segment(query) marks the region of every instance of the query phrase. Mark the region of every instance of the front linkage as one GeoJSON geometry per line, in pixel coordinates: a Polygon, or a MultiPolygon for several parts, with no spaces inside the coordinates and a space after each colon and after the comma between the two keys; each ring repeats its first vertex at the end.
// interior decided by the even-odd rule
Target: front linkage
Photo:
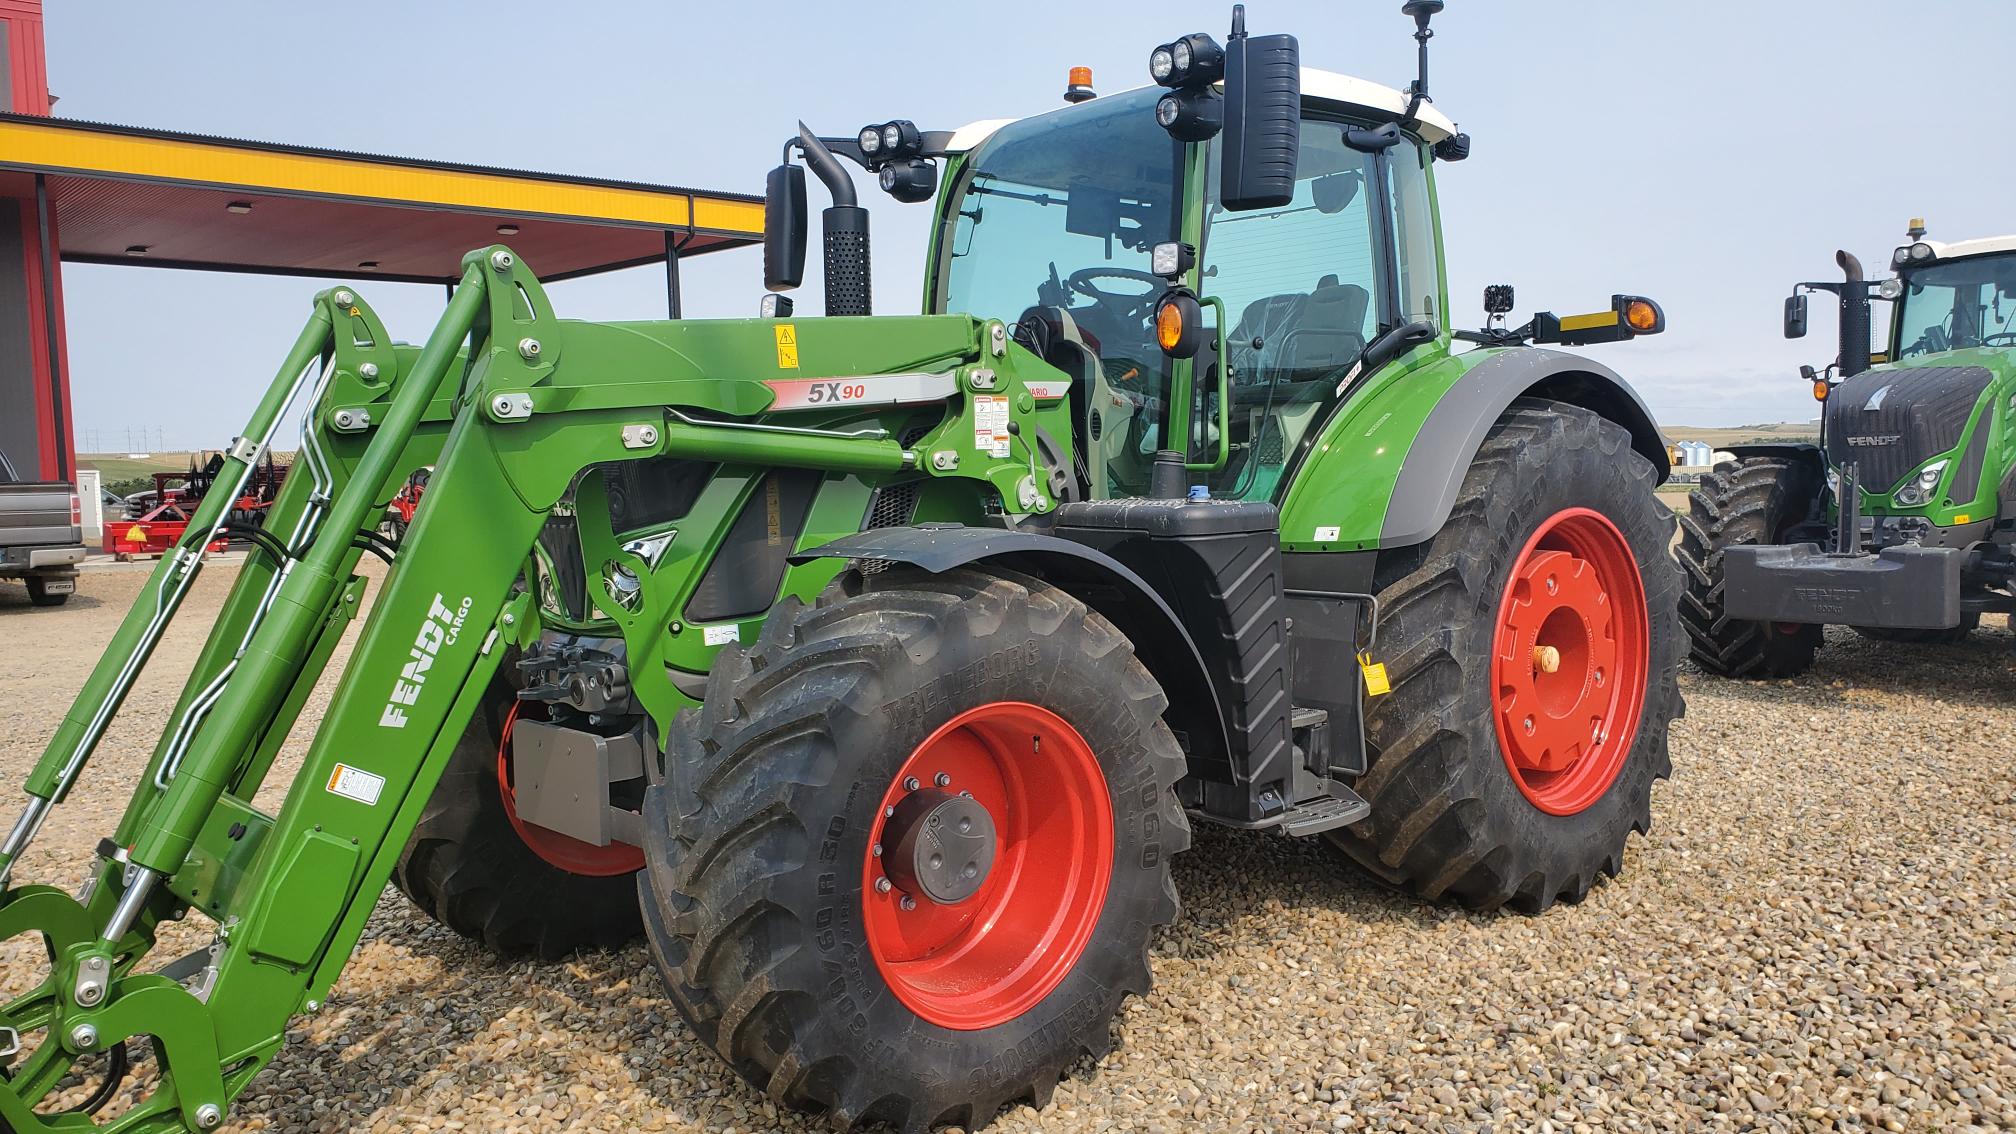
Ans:
{"type": "MultiPolygon", "coordinates": [[[[318,1008],[341,971],[450,755],[507,651],[538,639],[532,554],[539,529],[560,502],[574,499],[585,560],[632,587],[589,586],[597,613],[621,629],[635,673],[667,664],[667,620],[691,556],[664,554],[663,542],[619,542],[590,467],[664,456],[866,477],[933,476],[983,481],[1009,513],[1048,512],[1057,502],[1028,437],[1062,409],[1059,390],[1017,375],[1018,364],[1049,375],[993,324],[955,316],[821,332],[863,337],[834,351],[888,355],[892,340],[910,345],[909,372],[855,380],[722,381],[720,373],[778,373],[739,344],[770,342],[763,322],[700,344],[669,333],[557,320],[537,279],[504,247],[471,252],[445,314],[423,347],[394,346],[374,313],[348,288],[324,292],[224,473],[242,478],[268,447],[288,405],[309,394],[297,472],[255,532],[250,554],[131,801],[78,896],[44,885],[0,889],[0,940],[35,932],[47,943],[47,978],[0,1009],[0,1124],[12,1130],[204,1131],[220,1126],[233,1100],[281,1047],[289,1017],[318,1008]],[[388,501],[414,470],[433,464],[427,496],[279,814],[268,817],[250,803],[361,598],[360,555],[392,550],[370,533],[388,501]],[[149,1096],[102,1126],[89,1113],[45,1111],[82,1057],[104,1053],[115,1077],[124,1067],[126,1041],[149,1036],[161,1076],[149,1096]],[[218,924],[209,946],[142,973],[158,925],[196,911],[218,924]],[[862,415],[924,402],[953,408],[909,447],[862,415]],[[766,410],[822,409],[833,398],[842,428],[752,423],[766,410]],[[992,419],[1011,406],[1012,438],[992,419]]],[[[29,777],[27,806],[0,847],[0,882],[6,881],[52,809],[69,793],[201,566],[206,545],[232,530],[224,511],[235,492],[209,493],[182,542],[162,562],[29,777]]],[[[642,682],[635,693],[660,733],[691,700],[668,682],[642,682]]],[[[841,566],[831,561],[800,568],[787,589],[815,593],[841,566]]],[[[833,536],[859,519],[832,517],[833,536]]]]}

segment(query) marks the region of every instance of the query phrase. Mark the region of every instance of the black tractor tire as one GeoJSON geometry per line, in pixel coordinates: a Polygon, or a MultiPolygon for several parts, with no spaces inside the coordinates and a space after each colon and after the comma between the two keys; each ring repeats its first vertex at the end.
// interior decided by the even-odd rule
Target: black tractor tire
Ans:
{"type": "Polygon", "coordinates": [[[1764,679],[1798,676],[1810,669],[1823,642],[1823,626],[1808,624],[1771,623],[1734,619],[1725,614],[1723,550],[1729,546],[1777,543],[1792,526],[1806,520],[1822,488],[1820,476],[1810,463],[1775,457],[1748,457],[1717,465],[1691,494],[1689,514],[1680,518],[1681,539],[1675,554],[1685,573],[1686,587],[1680,608],[1694,663],[1710,674],[1733,678],[1764,679]]]}
{"type": "Polygon", "coordinates": [[[38,607],[54,607],[63,605],[69,601],[73,593],[69,591],[53,593],[48,589],[49,580],[39,576],[30,575],[24,580],[31,604],[38,607]]]}
{"type": "Polygon", "coordinates": [[[1400,890],[1477,909],[1511,908],[1535,914],[1558,901],[1580,901],[1600,876],[1618,874],[1629,834],[1649,831],[1651,786],[1669,775],[1668,724],[1684,712],[1676,675],[1684,644],[1676,613],[1680,579],[1668,550],[1674,519],[1654,495],[1658,477],[1623,428],[1586,410],[1560,403],[1522,398],[1495,423],[1469,465],[1449,520],[1428,543],[1381,553],[1375,578],[1381,615],[1375,655],[1388,667],[1391,693],[1370,699],[1367,708],[1368,771],[1354,785],[1372,806],[1369,817],[1327,837],[1374,877],[1400,890]],[[1613,528],[1613,568],[1636,573],[1644,596],[1642,691],[1636,727],[1608,779],[1594,776],[1573,813],[1552,814],[1527,794],[1498,733],[1494,656],[1513,574],[1541,534],[1574,509],[1592,510],[1613,528]]]}
{"type": "Polygon", "coordinates": [[[843,1128],[879,1122],[917,1133],[951,1122],[976,1130],[1017,1099],[1045,1106],[1060,1075],[1080,1058],[1109,1050],[1111,1023],[1126,996],[1146,994],[1150,981],[1147,953],[1154,930],[1178,915],[1168,859],[1189,843],[1189,826],[1172,790],[1185,758],[1161,716],[1167,699],[1118,629],[1067,593],[1026,576],[967,568],[934,575],[899,566],[877,574],[846,572],[811,607],[790,599],[772,612],[754,646],[724,649],[710,672],[704,705],[677,718],[660,775],[644,796],[647,866],[640,883],[651,949],[678,1009],[697,1034],[751,1084],[784,1106],[826,1115],[843,1128]],[[874,952],[865,869],[886,794],[907,762],[957,717],[1015,703],[1040,706],[1078,730],[1101,771],[1112,829],[1111,873],[1104,894],[1081,904],[1090,931],[1080,955],[1040,998],[993,1021],[946,1028],[910,1007],[874,952]]]}
{"type": "Polygon", "coordinates": [[[1967,640],[1980,624],[1980,615],[1976,613],[1963,614],[1960,624],[1947,628],[1910,628],[1852,627],[1858,635],[1875,641],[1920,644],[1956,644],[1967,640]]]}
{"type": "Polygon", "coordinates": [[[392,881],[423,912],[456,933],[479,943],[493,954],[555,960],[577,950],[616,947],[635,939],[642,929],[634,872],[597,876],[574,873],[542,858],[519,834],[506,807],[498,775],[500,737],[518,699],[506,678],[516,657],[514,650],[505,660],[453,754],[393,872],[392,881]]]}

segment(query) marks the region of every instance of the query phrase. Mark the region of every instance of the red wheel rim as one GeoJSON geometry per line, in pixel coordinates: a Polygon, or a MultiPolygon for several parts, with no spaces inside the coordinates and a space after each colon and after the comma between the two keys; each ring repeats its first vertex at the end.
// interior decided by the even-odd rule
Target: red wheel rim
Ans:
{"type": "Polygon", "coordinates": [[[514,702],[502,725],[497,760],[497,777],[502,803],[508,819],[522,841],[540,858],[563,871],[588,877],[607,877],[633,873],[644,866],[643,850],[620,843],[598,846],[521,820],[516,809],[510,758],[510,739],[524,702],[514,702]]]}
{"type": "Polygon", "coordinates": [[[1643,707],[1648,666],[1649,619],[1640,574],[1628,541],[1607,516],[1579,506],[1556,513],[1540,525],[1514,562],[1499,609],[1493,655],[1494,722],[1502,756],[1521,793],[1538,809],[1557,816],[1580,813],[1603,796],[1618,776],[1633,745],[1643,707]]]}
{"type": "Polygon", "coordinates": [[[966,710],[937,729],[906,760],[879,804],[862,876],[866,937],[877,967],[896,996],[918,1016],[944,1027],[966,1031],[994,1027],[1024,1014],[1056,988],[1080,959],[1103,910],[1113,865],[1114,827],[1106,780],[1092,749],[1072,726],[1048,709],[1021,702],[998,702],[966,710]],[[877,890],[888,874],[874,850],[891,841],[890,811],[914,790],[933,788],[972,796],[993,821],[997,842],[992,866],[976,893],[957,903],[944,904],[894,888],[877,890]]]}

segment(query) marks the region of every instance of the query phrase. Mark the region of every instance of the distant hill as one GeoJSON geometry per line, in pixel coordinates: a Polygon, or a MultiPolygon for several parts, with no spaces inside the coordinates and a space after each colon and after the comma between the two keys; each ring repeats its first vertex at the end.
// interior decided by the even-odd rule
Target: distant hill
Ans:
{"type": "Polygon", "coordinates": [[[1693,440],[1719,447],[1731,444],[1780,442],[1816,442],[1818,438],[1818,423],[1772,423],[1726,427],[1699,427],[1683,425],[1661,425],[1661,429],[1669,443],[1684,440],[1693,440]]]}

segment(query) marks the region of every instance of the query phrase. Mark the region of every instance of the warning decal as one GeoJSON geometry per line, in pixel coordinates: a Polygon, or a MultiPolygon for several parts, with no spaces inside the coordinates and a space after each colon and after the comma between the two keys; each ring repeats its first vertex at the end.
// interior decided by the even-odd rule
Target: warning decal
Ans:
{"type": "Polygon", "coordinates": [[[326,786],[329,792],[368,806],[376,805],[386,782],[383,777],[340,763],[335,766],[326,786]]]}
{"type": "Polygon", "coordinates": [[[774,328],[776,346],[777,364],[780,369],[795,369],[799,368],[798,351],[794,325],[787,323],[777,323],[774,328]]]}
{"type": "Polygon", "coordinates": [[[1010,410],[1008,397],[999,395],[975,395],[972,400],[974,412],[974,438],[975,448],[997,459],[1010,457],[1010,435],[1008,429],[1010,410]]]}

